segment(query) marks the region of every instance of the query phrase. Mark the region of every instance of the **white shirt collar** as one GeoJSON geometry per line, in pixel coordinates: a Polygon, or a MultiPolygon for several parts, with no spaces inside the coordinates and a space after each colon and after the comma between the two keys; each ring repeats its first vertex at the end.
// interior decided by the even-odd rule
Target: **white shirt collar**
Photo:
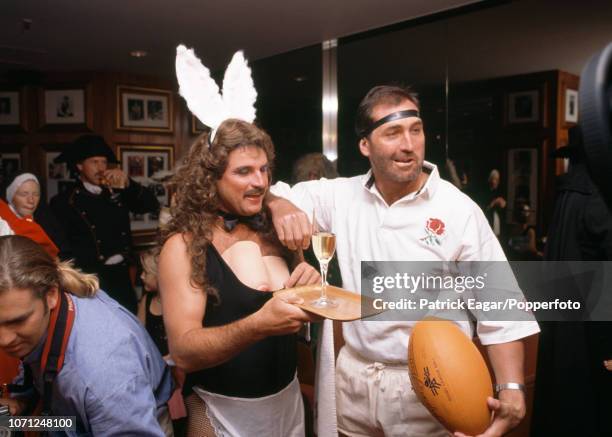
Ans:
{"type": "Polygon", "coordinates": [[[102,190],[102,188],[98,186],[85,181],[82,181],[84,188],[89,192],[93,194],[97,195],[101,194],[102,190]]]}
{"type": "MultiPolygon", "coordinates": [[[[423,168],[429,175],[425,183],[421,189],[416,192],[410,193],[395,202],[396,203],[404,201],[409,201],[421,196],[425,196],[430,199],[434,194],[439,184],[440,178],[438,170],[436,165],[427,161],[423,161],[423,168]]],[[[371,169],[362,177],[361,183],[367,191],[375,195],[384,201],[374,182],[374,176],[371,169]]]]}

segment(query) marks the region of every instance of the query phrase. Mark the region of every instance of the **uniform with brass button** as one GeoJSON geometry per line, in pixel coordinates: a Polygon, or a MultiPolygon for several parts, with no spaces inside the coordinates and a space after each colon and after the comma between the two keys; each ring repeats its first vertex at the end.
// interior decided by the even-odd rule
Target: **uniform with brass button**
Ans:
{"type": "Polygon", "coordinates": [[[129,212],[140,214],[159,211],[159,203],[153,192],[135,181],[130,179],[119,169],[108,169],[106,164],[119,162],[102,137],[94,135],[84,135],[64,150],[57,159],[58,162],[66,162],[71,170],[78,176],[75,187],[57,195],[51,201],[51,208],[63,226],[73,250],[76,265],[86,272],[98,274],[102,288],[112,297],[131,311],[136,312],[137,301],[129,275],[129,267],[134,258],[131,252],[132,241],[129,212]],[[102,180],[106,183],[114,183],[112,187],[102,184],[102,180]]]}

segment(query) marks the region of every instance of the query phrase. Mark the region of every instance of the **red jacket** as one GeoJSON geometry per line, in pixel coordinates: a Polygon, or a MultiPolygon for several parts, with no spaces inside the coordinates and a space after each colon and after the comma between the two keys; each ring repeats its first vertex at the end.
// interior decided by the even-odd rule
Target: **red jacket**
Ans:
{"type": "Polygon", "coordinates": [[[7,222],[15,234],[27,237],[39,244],[54,258],[56,258],[59,252],[58,248],[48,236],[42,228],[42,227],[35,222],[31,216],[27,216],[22,218],[18,217],[11,209],[7,203],[0,199],[0,217],[7,222]]]}

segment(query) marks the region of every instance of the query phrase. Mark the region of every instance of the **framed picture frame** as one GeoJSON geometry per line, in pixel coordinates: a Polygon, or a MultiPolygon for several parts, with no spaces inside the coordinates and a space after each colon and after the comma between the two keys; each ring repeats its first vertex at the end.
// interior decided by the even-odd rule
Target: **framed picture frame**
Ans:
{"type": "Polygon", "coordinates": [[[540,121],[540,90],[530,90],[528,91],[524,91],[509,93],[507,97],[507,124],[532,123],[536,123],[540,121]]]}
{"type": "Polygon", "coordinates": [[[517,148],[508,150],[507,181],[508,196],[507,209],[507,223],[517,223],[517,208],[521,205],[528,204],[532,212],[529,218],[528,224],[535,226],[537,218],[538,198],[538,148],[517,148]]]}
{"type": "Polygon", "coordinates": [[[44,90],[44,120],[45,124],[85,124],[85,89],[62,89],[60,90],[44,90]]]}
{"type": "Polygon", "coordinates": [[[70,172],[66,163],[55,163],[54,159],[58,157],[61,152],[59,150],[45,151],[45,170],[46,192],[47,203],[57,194],[68,191],[76,184],[76,181],[71,177],[70,172]]]}
{"type": "MultiPolygon", "coordinates": [[[[121,168],[130,178],[152,190],[155,194],[159,201],[161,206],[165,206],[169,204],[169,197],[165,186],[153,176],[158,172],[172,170],[174,163],[174,147],[171,145],[126,145],[122,144],[117,146],[117,150],[121,168]]],[[[158,214],[149,213],[145,214],[138,214],[130,213],[131,228],[133,235],[154,234],[159,226],[159,218],[158,214]]]]}
{"type": "Polygon", "coordinates": [[[21,104],[20,93],[17,91],[0,91],[0,126],[19,126],[21,121],[21,115],[20,108],[21,104]]]}
{"type": "MultiPolygon", "coordinates": [[[[0,187],[5,187],[9,179],[17,173],[21,171],[23,166],[22,161],[22,156],[20,152],[14,151],[9,152],[0,152],[0,187]]],[[[4,193],[2,193],[2,197],[4,197],[4,193]]]]}
{"type": "Polygon", "coordinates": [[[26,130],[26,117],[24,93],[24,89],[5,89],[0,91],[0,132],[22,132],[26,130]]]}
{"type": "Polygon", "coordinates": [[[169,133],[173,132],[173,95],[171,91],[159,89],[132,87],[130,86],[119,85],[117,88],[117,114],[116,127],[120,130],[133,130],[155,132],[165,132],[169,133]]]}
{"type": "Polygon", "coordinates": [[[93,119],[88,110],[88,104],[91,94],[89,85],[52,85],[44,88],[40,91],[39,98],[39,127],[48,130],[58,131],[71,130],[86,130],[91,128],[93,119]]]}
{"type": "Polygon", "coordinates": [[[210,128],[202,123],[195,115],[192,115],[191,120],[191,131],[193,135],[199,135],[203,133],[211,131],[210,130],[210,128]]]}
{"type": "Polygon", "coordinates": [[[578,103],[579,94],[577,90],[567,88],[565,91],[564,102],[564,122],[568,124],[574,124],[578,122],[578,103]]]}

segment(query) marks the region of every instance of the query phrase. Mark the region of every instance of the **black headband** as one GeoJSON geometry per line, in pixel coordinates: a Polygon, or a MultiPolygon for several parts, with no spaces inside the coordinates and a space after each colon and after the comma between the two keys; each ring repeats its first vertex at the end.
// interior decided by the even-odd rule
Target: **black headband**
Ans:
{"type": "Polygon", "coordinates": [[[362,132],[361,137],[365,137],[370,134],[373,130],[386,123],[400,119],[411,117],[419,117],[419,110],[402,110],[390,114],[374,122],[366,129],[362,132]]]}

